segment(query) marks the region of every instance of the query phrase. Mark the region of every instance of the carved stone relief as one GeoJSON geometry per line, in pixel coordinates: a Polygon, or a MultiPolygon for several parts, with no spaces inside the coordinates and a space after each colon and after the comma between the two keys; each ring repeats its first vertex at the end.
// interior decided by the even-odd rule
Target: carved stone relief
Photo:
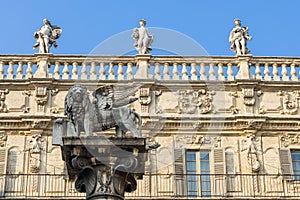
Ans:
{"type": "Polygon", "coordinates": [[[296,114],[298,113],[299,103],[300,96],[299,95],[299,91],[288,92],[286,91],[280,91],[279,90],[278,95],[281,96],[281,106],[280,113],[283,114],[289,114],[291,115],[296,114]]]}
{"type": "Polygon", "coordinates": [[[31,92],[30,90],[26,90],[21,94],[25,95],[25,103],[22,107],[22,109],[24,113],[28,113],[30,110],[30,104],[29,106],[30,100],[31,92]]]}
{"type": "Polygon", "coordinates": [[[230,108],[231,113],[234,114],[238,114],[240,110],[241,109],[238,109],[236,101],[237,101],[236,99],[238,98],[238,94],[237,91],[235,92],[230,93],[230,96],[232,96],[232,106],[230,108]]]}
{"type": "Polygon", "coordinates": [[[214,111],[214,107],[212,102],[213,100],[213,95],[215,95],[215,91],[208,91],[204,89],[202,90],[197,91],[191,90],[186,90],[178,91],[179,98],[178,99],[178,113],[181,114],[195,114],[197,110],[200,114],[206,114],[214,111]]]}
{"type": "Polygon", "coordinates": [[[150,88],[140,88],[139,93],[140,93],[139,97],[139,101],[141,105],[141,112],[146,113],[150,112],[149,111],[149,105],[151,102],[151,95],[150,88]]]}
{"type": "Polygon", "coordinates": [[[36,134],[35,136],[34,134],[27,145],[26,151],[30,152],[29,153],[29,171],[32,173],[37,173],[40,171],[41,167],[41,152],[44,151],[45,151],[45,144],[46,140],[39,134],[36,134]]]}
{"type": "Polygon", "coordinates": [[[250,169],[254,172],[259,172],[259,171],[261,167],[261,163],[260,163],[258,155],[261,150],[260,143],[260,139],[253,134],[251,134],[247,136],[247,138],[241,140],[241,150],[242,152],[245,151],[247,152],[247,158],[248,164],[247,162],[249,169],[250,169]]]}
{"type": "Polygon", "coordinates": [[[237,114],[241,111],[240,110],[237,106],[237,99],[239,96],[238,97],[238,93],[237,91],[233,92],[228,93],[228,96],[232,98],[231,99],[230,101],[228,97],[228,101],[227,99],[227,96],[223,98],[225,98],[222,102],[223,104],[225,99],[227,100],[227,102],[225,104],[227,103],[231,105],[230,106],[226,108],[220,108],[216,111],[219,113],[226,113],[237,114]]]}
{"type": "MultiPolygon", "coordinates": [[[[57,114],[61,111],[63,111],[63,108],[58,107],[60,106],[54,105],[53,104],[53,98],[51,98],[52,101],[51,106],[53,107],[50,107],[50,112],[54,114],[57,114]]],[[[50,89],[50,93],[52,97],[56,96],[58,94],[59,90],[57,89],[52,89],[51,91],[50,89]]]]}
{"type": "Polygon", "coordinates": [[[197,135],[186,135],[182,136],[176,136],[175,140],[176,142],[176,146],[180,148],[180,147],[184,147],[186,145],[197,144],[202,145],[206,145],[210,147],[214,147],[217,148],[221,146],[221,137],[219,136],[215,136],[197,135]]]}
{"type": "Polygon", "coordinates": [[[45,110],[45,104],[47,103],[48,99],[48,91],[47,87],[36,87],[35,90],[35,100],[37,103],[37,112],[44,112],[45,110]]]}
{"type": "MultiPolygon", "coordinates": [[[[244,104],[247,106],[252,106],[254,105],[256,100],[255,97],[255,92],[254,88],[242,88],[242,92],[244,104]]],[[[258,97],[262,95],[263,94],[261,90],[258,90],[256,93],[256,94],[258,97]]]]}
{"type": "Polygon", "coordinates": [[[7,136],[8,135],[0,135],[0,147],[5,147],[6,146],[7,136]]]}
{"type": "Polygon", "coordinates": [[[7,89],[3,90],[0,90],[0,113],[4,113],[8,112],[8,110],[7,106],[5,102],[6,98],[6,96],[9,92],[9,90],[7,89]]]}
{"type": "Polygon", "coordinates": [[[285,148],[290,146],[291,145],[299,145],[300,143],[300,134],[285,133],[281,135],[280,138],[281,147],[285,148]]]}

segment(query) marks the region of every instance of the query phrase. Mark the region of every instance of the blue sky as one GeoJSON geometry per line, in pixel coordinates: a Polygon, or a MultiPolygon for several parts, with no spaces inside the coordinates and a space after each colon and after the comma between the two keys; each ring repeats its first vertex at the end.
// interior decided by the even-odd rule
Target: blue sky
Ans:
{"type": "MultiPolygon", "coordinates": [[[[283,1],[277,0],[228,1],[222,0],[154,0],[148,1],[132,0],[128,1],[122,0],[101,1],[103,0],[76,1],[48,0],[44,1],[28,0],[24,1],[18,0],[0,1],[1,10],[0,15],[0,54],[32,54],[38,51],[31,48],[35,41],[32,34],[42,26],[42,19],[47,18],[51,20],[53,25],[58,25],[62,27],[63,31],[61,38],[57,41],[59,45],[57,49],[52,49],[52,54],[88,54],[102,42],[114,35],[137,27],[139,19],[146,18],[148,27],[167,28],[186,35],[202,45],[209,55],[234,55],[229,48],[228,36],[230,31],[234,26],[233,19],[239,17],[242,21],[242,25],[249,27],[249,33],[254,39],[247,44],[253,56],[300,56],[300,18],[299,14],[300,0],[294,0],[283,1]]],[[[155,39],[153,44],[155,48],[155,39]]],[[[174,41],[175,46],[177,41],[174,41]]]]}

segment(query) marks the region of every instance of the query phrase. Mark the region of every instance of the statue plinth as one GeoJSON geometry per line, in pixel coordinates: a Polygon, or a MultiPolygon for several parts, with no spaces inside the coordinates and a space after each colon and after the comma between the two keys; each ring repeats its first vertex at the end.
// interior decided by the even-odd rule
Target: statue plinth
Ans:
{"type": "Polygon", "coordinates": [[[66,163],[68,175],[71,180],[77,177],[75,184],[76,190],[80,192],[86,192],[86,199],[91,200],[109,199],[116,200],[123,200],[125,192],[132,192],[136,190],[136,179],[141,179],[144,173],[147,149],[146,151],[146,138],[122,138],[99,136],[66,136],[62,138],[63,142],[61,146],[63,159],[66,163]]]}
{"type": "Polygon", "coordinates": [[[35,54],[35,56],[37,59],[38,60],[37,65],[37,72],[35,73],[34,78],[48,78],[49,76],[48,71],[48,67],[50,66],[49,62],[49,58],[53,56],[53,54],[49,53],[37,53],[39,54],[35,54]]]}
{"type": "Polygon", "coordinates": [[[249,55],[238,55],[237,58],[239,63],[238,66],[239,70],[237,75],[236,78],[237,79],[244,79],[248,80],[253,78],[250,72],[249,67],[250,67],[249,64],[249,60],[251,59],[252,55],[248,54],[249,55]]]}
{"type": "Polygon", "coordinates": [[[138,54],[137,56],[136,54],[137,67],[138,69],[136,74],[134,78],[135,79],[149,79],[149,75],[148,71],[149,65],[149,61],[151,57],[151,55],[149,54],[138,54]]]}

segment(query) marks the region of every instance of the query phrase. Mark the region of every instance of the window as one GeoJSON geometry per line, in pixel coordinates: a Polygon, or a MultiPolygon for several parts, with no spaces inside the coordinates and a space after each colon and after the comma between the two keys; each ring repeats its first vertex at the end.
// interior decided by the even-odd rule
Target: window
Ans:
{"type": "Polygon", "coordinates": [[[202,197],[207,197],[211,195],[211,191],[210,172],[210,156],[209,151],[187,151],[186,154],[186,161],[187,183],[187,190],[188,196],[199,196],[200,193],[202,197]]]}
{"type": "Polygon", "coordinates": [[[292,158],[292,162],[294,177],[295,180],[300,180],[300,150],[292,150],[291,153],[292,158]]]}
{"type": "Polygon", "coordinates": [[[234,173],[235,175],[234,158],[234,152],[230,151],[226,151],[225,154],[225,165],[226,173],[227,187],[227,191],[235,191],[235,178],[234,173]]]}

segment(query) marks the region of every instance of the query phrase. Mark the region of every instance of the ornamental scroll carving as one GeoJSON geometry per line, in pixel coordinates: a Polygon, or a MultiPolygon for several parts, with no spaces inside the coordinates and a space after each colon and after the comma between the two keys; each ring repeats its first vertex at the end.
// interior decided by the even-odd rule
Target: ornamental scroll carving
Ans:
{"type": "Polygon", "coordinates": [[[288,92],[286,91],[280,91],[279,90],[278,95],[281,96],[281,108],[280,113],[283,114],[291,114],[289,115],[297,114],[299,106],[299,104],[298,102],[300,98],[299,93],[299,91],[288,92]]]}
{"type": "Polygon", "coordinates": [[[206,114],[214,111],[213,100],[213,95],[215,95],[215,91],[208,91],[204,89],[198,91],[190,90],[178,91],[179,98],[178,99],[178,113],[181,114],[195,114],[197,110],[200,114],[206,114]]]}
{"type": "Polygon", "coordinates": [[[176,144],[178,147],[182,147],[186,145],[196,144],[203,145],[213,146],[213,147],[217,148],[221,146],[221,137],[217,136],[196,135],[195,135],[186,135],[182,136],[177,136],[176,139],[176,144]]]}
{"type": "Polygon", "coordinates": [[[285,147],[289,147],[291,145],[299,145],[300,143],[300,134],[292,134],[287,133],[283,134],[280,136],[281,146],[287,148],[285,147]]]}

